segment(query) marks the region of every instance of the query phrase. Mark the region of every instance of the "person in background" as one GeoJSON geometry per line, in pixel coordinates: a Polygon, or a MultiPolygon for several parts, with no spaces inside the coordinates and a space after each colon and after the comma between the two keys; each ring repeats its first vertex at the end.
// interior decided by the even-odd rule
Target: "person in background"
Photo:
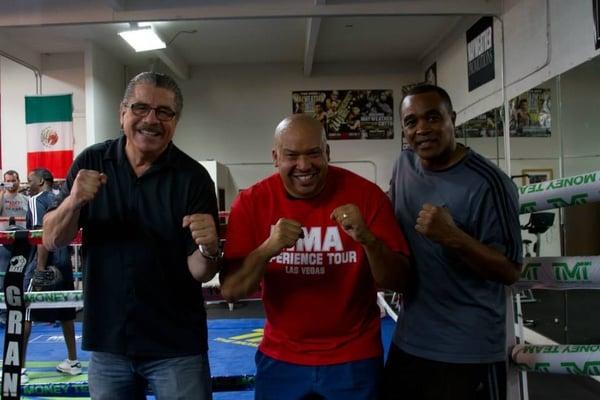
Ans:
{"type": "Polygon", "coordinates": [[[87,147],[75,160],[69,172],[55,209],[47,213],[44,219],[43,244],[51,250],[69,243],[75,236],[79,228],[83,228],[84,266],[84,296],[83,349],[90,351],[89,378],[90,395],[94,400],[141,399],[148,384],[156,397],[201,400],[212,399],[211,378],[208,358],[207,324],[202,292],[202,283],[211,280],[221,266],[221,255],[217,233],[218,210],[214,184],[207,171],[195,160],[181,151],[172,142],[183,108],[183,96],[176,82],[168,75],[144,71],[129,82],[120,107],[120,121],[123,133],[119,138],[87,147]]]}
{"type": "MultiPolygon", "coordinates": [[[[26,273],[25,282],[28,282],[28,291],[63,291],[74,290],[73,275],[73,268],[67,245],[49,252],[42,245],[37,245],[26,273]]],[[[36,310],[27,309],[24,325],[23,354],[26,355],[29,338],[31,333],[32,321],[51,323],[60,321],[67,350],[67,357],[55,367],[59,372],[71,375],[78,375],[82,373],[81,364],[77,359],[77,355],[74,322],[76,315],[76,308],[58,308],[60,309],[36,310]]],[[[48,209],[55,201],[55,196],[52,192],[52,187],[54,180],[50,171],[44,168],[39,168],[31,171],[28,176],[30,198],[26,222],[27,229],[42,229],[43,218],[48,209]]],[[[21,383],[25,383],[30,379],[24,370],[21,377],[21,383]]],[[[24,356],[24,367],[26,363],[26,356],[24,356]]]]}
{"type": "Polygon", "coordinates": [[[521,232],[519,221],[517,189],[509,177],[479,154],[455,141],[455,115],[450,98],[444,89],[432,85],[419,85],[409,90],[402,101],[400,109],[402,128],[411,148],[400,153],[393,170],[390,193],[396,217],[408,240],[417,277],[416,282],[404,295],[403,309],[399,316],[385,367],[383,399],[440,400],[471,399],[504,399],[506,395],[506,350],[505,345],[506,287],[519,279],[522,260],[521,232]]]}
{"type": "Polygon", "coordinates": [[[28,207],[28,201],[26,196],[18,192],[20,187],[19,174],[13,170],[9,170],[4,173],[4,185],[0,189],[0,216],[5,217],[25,217],[28,207]]]}
{"type": "Polygon", "coordinates": [[[349,171],[329,165],[329,150],[323,126],[311,116],[297,114],[284,119],[276,128],[272,156],[278,172],[240,193],[231,208],[225,248],[226,265],[222,275],[221,293],[229,301],[235,301],[254,293],[262,284],[262,295],[266,316],[264,336],[256,355],[256,375],[255,398],[280,400],[318,398],[353,400],[377,399],[383,363],[380,330],[380,313],[376,298],[377,286],[402,290],[409,281],[408,250],[401,231],[395,223],[389,199],[377,185],[349,171]]]}

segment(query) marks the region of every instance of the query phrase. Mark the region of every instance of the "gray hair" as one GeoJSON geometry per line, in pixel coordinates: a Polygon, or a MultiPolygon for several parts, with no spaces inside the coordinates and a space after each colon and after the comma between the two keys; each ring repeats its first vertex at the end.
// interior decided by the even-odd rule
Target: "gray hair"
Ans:
{"type": "Polygon", "coordinates": [[[175,80],[168,75],[156,72],[142,72],[130,80],[125,91],[122,104],[127,104],[134,93],[136,86],[140,84],[150,84],[156,87],[166,89],[172,92],[175,96],[175,112],[179,115],[183,108],[183,97],[180,89],[175,80]]]}

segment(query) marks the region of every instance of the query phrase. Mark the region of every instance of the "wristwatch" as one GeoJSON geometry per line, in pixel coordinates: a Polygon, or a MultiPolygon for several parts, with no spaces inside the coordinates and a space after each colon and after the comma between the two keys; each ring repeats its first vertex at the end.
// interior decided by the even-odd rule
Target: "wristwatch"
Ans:
{"type": "Polygon", "coordinates": [[[215,254],[210,254],[207,249],[204,245],[199,245],[200,254],[206,259],[209,261],[214,262],[220,261],[223,257],[223,252],[221,248],[219,247],[216,252],[215,254]]]}

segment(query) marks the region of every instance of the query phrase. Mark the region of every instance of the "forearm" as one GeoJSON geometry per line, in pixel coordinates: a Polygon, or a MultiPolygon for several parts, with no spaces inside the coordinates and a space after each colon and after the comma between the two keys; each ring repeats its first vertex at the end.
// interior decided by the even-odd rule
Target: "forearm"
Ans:
{"type": "Polygon", "coordinates": [[[43,244],[46,249],[52,251],[59,247],[68,245],[76,235],[79,228],[78,224],[80,215],[80,208],[75,207],[69,195],[58,208],[48,213],[44,216],[43,227],[43,244]]]}
{"type": "Polygon", "coordinates": [[[387,245],[377,238],[368,243],[363,245],[374,280],[379,287],[399,292],[404,292],[408,286],[411,274],[409,259],[404,255],[400,253],[392,251],[387,245]]]}
{"type": "Polygon", "coordinates": [[[238,270],[222,275],[221,290],[222,296],[228,301],[232,302],[248,296],[258,290],[261,281],[265,273],[267,264],[271,257],[270,253],[261,245],[247,256],[238,270]]]}
{"type": "Polygon", "coordinates": [[[188,268],[195,280],[202,282],[206,282],[210,281],[221,268],[222,264],[222,258],[214,261],[209,260],[200,254],[200,250],[196,250],[189,256],[187,260],[188,268]]]}
{"type": "Polygon", "coordinates": [[[47,264],[49,253],[43,245],[37,245],[37,253],[36,266],[36,270],[41,271],[43,271],[47,266],[47,264]]]}
{"type": "Polygon", "coordinates": [[[519,279],[520,273],[521,265],[510,260],[504,255],[497,250],[478,241],[461,230],[458,230],[458,233],[450,238],[445,245],[456,252],[470,269],[482,278],[486,279],[507,285],[511,285],[519,279]]]}

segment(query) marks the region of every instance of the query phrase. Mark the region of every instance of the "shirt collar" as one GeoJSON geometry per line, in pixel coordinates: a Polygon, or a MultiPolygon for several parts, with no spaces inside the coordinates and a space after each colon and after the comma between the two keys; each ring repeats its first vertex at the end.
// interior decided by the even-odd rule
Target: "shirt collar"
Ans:
{"type": "MultiPolygon", "coordinates": [[[[108,160],[112,159],[117,160],[118,164],[125,163],[129,163],[125,151],[126,137],[123,133],[118,139],[111,142],[106,150],[104,154],[104,159],[108,160]]],[[[171,141],[161,155],[153,162],[153,166],[172,166],[174,163],[174,149],[175,147],[172,141],[171,141]]]]}

